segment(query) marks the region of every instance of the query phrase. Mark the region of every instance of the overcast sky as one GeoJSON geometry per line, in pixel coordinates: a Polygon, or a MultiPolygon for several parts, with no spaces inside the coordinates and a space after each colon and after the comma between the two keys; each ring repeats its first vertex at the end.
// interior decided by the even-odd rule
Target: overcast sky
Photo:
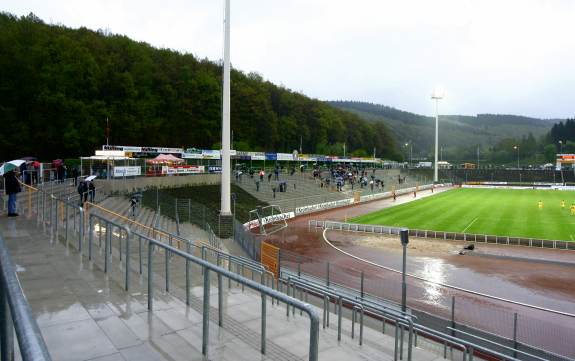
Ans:
{"type": "MultiPolygon", "coordinates": [[[[305,0],[232,0],[231,31],[231,57],[233,66],[247,72],[254,71],[273,82],[322,100],[353,100],[374,102],[422,114],[434,114],[434,107],[430,95],[436,86],[445,88],[445,98],[440,104],[440,114],[507,113],[549,118],[575,117],[575,0],[569,0],[305,0]]],[[[161,47],[166,47],[215,60],[222,59],[223,29],[223,0],[166,0],[160,1],[134,0],[2,0],[1,9],[19,15],[34,13],[45,21],[73,27],[85,26],[92,29],[104,29],[161,47]]]]}

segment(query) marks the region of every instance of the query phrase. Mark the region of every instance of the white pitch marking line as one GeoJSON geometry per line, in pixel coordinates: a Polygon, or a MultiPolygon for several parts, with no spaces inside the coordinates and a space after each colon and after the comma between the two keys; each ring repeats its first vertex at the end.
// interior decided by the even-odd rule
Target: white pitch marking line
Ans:
{"type": "Polygon", "coordinates": [[[479,217],[475,217],[474,220],[472,220],[469,224],[462,232],[462,233],[466,233],[465,232],[478,218],[479,217]]]}
{"type": "Polygon", "coordinates": [[[571,234],[570,233],[570,237],[572,241],[575,241],[575,240],[571,234]]]}

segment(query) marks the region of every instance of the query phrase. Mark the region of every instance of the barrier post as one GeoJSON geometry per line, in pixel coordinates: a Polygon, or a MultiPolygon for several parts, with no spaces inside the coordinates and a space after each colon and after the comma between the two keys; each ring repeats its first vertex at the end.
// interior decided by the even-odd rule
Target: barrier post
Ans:
{"type": "Polygon", "coordinates": [[[513,346],[514,350],[513,355],[514,358],[517,358],[517,351],[516,351],[518,347],[517,336],[518,316],[517,312],[514,313],[513,328],[513,346]]]}
{"type": "Polygon", "coordinates": [[[407,246],[409,242],[409,237],[407,228],[400,230],[400,237],[403,250],[402,265],[402,302],[401,306],[404,313],[406,310],[407,295],[406,293],[407,289],[406,282],[406,266],[407,258],[406,260],[407,252],[407,246]]]}
{"type": "Polygon", "coordinates": [[[202,354],[206,356],[208,352],[209,332],[209,321],[210,299],[210,269],[205,267],[204,268],[204,276],[203,285],[204,289],[203,296],[203,310],[202,321],[203,325],[202,340],[202,354]]]}

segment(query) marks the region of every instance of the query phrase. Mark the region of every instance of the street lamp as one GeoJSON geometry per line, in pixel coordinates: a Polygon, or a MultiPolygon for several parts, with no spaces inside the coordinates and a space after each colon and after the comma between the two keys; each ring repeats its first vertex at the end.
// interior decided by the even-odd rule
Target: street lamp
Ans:
{"type": "Polygon", "coordinates": [[[409,143],[405,143],[405,147],[408,147],[409,145],[409,165],[411,168],[412,158],[412,142],[410,141],[409,143]]]}
{"type": "Polygon", "coordinates": [[[435,152],[434,161],[435,159],[434,166],[434,177],[433,179],[434,183],[438,183],[438,126],[438,122],[439,118],[438,111],[438,104],[439,100],[443,98],[443,91],[438,88],[437,87],[431,97],[431,99],[435,100],[436,109],[435,130],[435,152]]]}
{"type": "Polygon", "coordinates": [[[516,145],[513,147],[517,152],[517,166],[518,170],[520,168],[519,165],[519,147],[520,146],[516,145]]]}

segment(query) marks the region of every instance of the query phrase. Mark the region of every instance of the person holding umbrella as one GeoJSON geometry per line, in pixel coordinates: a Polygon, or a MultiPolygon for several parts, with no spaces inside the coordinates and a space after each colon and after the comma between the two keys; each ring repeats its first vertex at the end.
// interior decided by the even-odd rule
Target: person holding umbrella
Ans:
{"type": "Polygon", "coordinates": [[[16,175],[15,170],[26,161],[22,160],[15,160],[3,164],[0,168],[0,172],[4,177],[5,188],[5,192],[8,196],[8,217],[14,217],[19,215],[16,212],[16,207],[17,193],[21,192],[21,187],[16,175]]]}

